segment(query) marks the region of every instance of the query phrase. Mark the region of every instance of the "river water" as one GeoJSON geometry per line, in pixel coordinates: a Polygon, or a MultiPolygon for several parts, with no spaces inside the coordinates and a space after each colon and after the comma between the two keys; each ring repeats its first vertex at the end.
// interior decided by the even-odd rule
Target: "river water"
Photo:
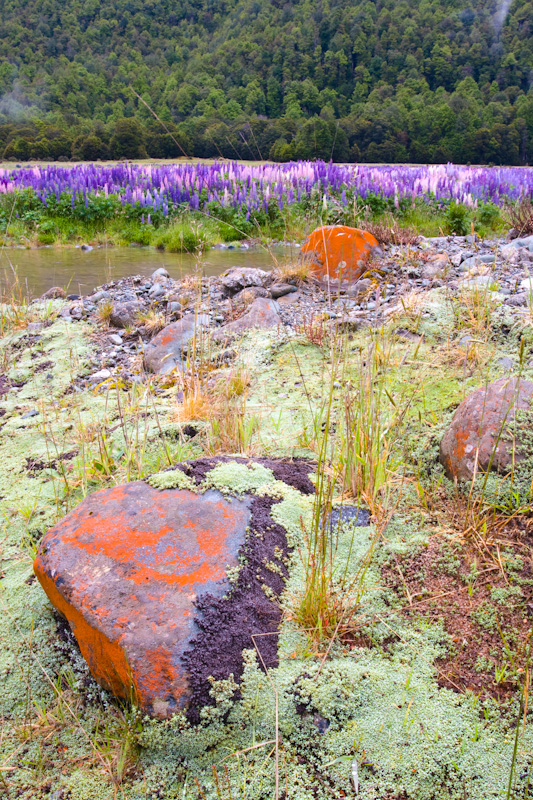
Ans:
{"type": "Polygon", "coordinates": [[[85,295],[101,284],[130,275],[150,276],[158,267],[165,267],[172,278],[176,279],[200,269],[204,275],[217,275],[234,266],[258,267],[269,271],[279,262],[298,257],[299,249],[277,245],[268,250],[258,246],[242,249],[238,246],[234,249],[212,249],[203,254],[201,259],[189,254],[173,254],[142,247],[96,247],[89,251],[73,248],[44,247],[36,249],[0,249],[0,286],[4,292],[17,280],[30,296],[37,297],[53,286],[61,286],[71,293],[85,295]]]}

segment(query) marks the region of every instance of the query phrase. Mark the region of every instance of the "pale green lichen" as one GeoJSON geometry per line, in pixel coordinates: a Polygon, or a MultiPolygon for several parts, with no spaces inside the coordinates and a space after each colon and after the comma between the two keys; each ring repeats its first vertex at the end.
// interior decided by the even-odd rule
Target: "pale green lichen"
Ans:
{"type": "Polygon", "coordinates": [[[275,480],[271,470],[258,463],[240,463],[236,461],[220,462],[209,471],[203,484],[205,488],[215,488],[225,494],[241,494],[254,492],[275,480]]]}
{"type": "Polygon", "coordinates": [[[154,488],[159,490],[172,489],[184,489],[197,492],[198,488],[192,479],[179,469],[175,469],[154,474],[146,479],[147,483],[154,488]]]}

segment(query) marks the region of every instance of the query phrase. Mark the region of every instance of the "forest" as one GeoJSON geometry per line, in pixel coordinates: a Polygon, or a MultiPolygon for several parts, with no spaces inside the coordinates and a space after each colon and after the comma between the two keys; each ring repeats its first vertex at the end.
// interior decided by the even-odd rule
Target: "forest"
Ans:
{"type": "Polygon", "coordinates": [[[530,0],[505,1],[502,5],[474,0],[357,0],[312,1],[308,0],[184,0],[111,0],[103,5],[94,0],[1,0],[0,67],[0,155],[5,160],[77,160],[196,157],[286,161],[313,158],[353,162],[467,163],[525,165],[533,156],[532,30],[533,4],[530,0]]]}

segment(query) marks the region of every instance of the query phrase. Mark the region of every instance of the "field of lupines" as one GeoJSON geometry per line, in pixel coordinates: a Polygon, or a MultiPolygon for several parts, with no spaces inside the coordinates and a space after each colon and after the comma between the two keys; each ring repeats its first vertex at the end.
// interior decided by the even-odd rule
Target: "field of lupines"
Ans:
{"type": "MultiPolygon", "coordinates": [[[[210,216],[229,228],[219,233],[224,241],[265,233],[281,239],[287,231],[287,217],[292,214],[306,215],[307,225],[340,222],[352,225],[363,208],[374,217],[389,212],[410,222],[415,208],[422,209],[422,214],[442,214],[459,205],[470,216],[489,204],[497,217],[498,209],[533,195],[533,169],[511,167],[467,167],[450,164],[429,166],[373,165],[343,165],[321,162],[300,161],[283,164],[249,164],[234,162],[159,164],[141,164],[135,163],[26,166],[0,170],[0,231],[6,233],[11,223],[19,223],[25,231],[40,228],[37,243],[53,242],[58,238],[57,220],[69,220],[96,226],[105,221],[121,221],[143,227],[144,238],[130,232],[130,240],[145,244],[159,244],[145,228],[164,226],[180,215],[210,216]]],[[[296,226],[296,237],[304,228],[296,226]]]]}

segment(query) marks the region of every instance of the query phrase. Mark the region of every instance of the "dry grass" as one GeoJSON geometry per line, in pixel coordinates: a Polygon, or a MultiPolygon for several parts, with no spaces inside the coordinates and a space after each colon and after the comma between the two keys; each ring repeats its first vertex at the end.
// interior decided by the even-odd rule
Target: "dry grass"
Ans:
{"type": "Polygon", "coordinates": [[[327,333],[326,320],[322,315],[311,314],[308,320],[295,325],[295,331],[297,335],[303,342],[322,347],[325,341],[327,333]]]}
{"type": "Polygon", "coordinates": [[[514,238],[531,235],[533,234],[533,205],[530,198],[524,198],[520,203],[514,206],[510,206],[506,209],[505,218],[506,223],[509,224],[515,233],[514,238]]]}
{"type": "Polygon", "coordinates": [[[167,325],[167,320],[164,313],[152,309],[147,310],[139,313],[136,319],[137,324],[143,327],[147,335],[152,336],[156,335],[159,332],[167,325]]]}
{"type": "Polygon", "coordinates": [[[188,376],[183,379],[181,391],[178,394],[179,399],[174,419],[180,423],[193,420],[207,420],[212,416],[214,409],[214,404],[213,397],[209,395],[204,383],[198,376],[188,376]]]}
{"type": "Polygon", "coordinates": [[[411,245],[416,243],[419,235],[417,231],[414,227],[410,226],[402,228],[392,214],[387,214],[379,221],[373,221],[369,219],[365,219],[361,221],[361,227],[373,235],[380,244],[389,245],[411,245]]]}
{"type": "Polygon", "coordinates": [[[294,281],[298,284],[302,284],[308,281],[312,274],[312,265],[309,259],[302,258],[301,260],[288,262],[284,264],[279,265],[274,272],[275,277],[277,281],[285,283],[294,281]]]}
{"type": "Polygon", "coordinates": [[[113,302],[110,300],[104,300],[98,307],[96,315],[98,321],[107,326],[109,326],[111,317],[113,310],[113,302]]]}

